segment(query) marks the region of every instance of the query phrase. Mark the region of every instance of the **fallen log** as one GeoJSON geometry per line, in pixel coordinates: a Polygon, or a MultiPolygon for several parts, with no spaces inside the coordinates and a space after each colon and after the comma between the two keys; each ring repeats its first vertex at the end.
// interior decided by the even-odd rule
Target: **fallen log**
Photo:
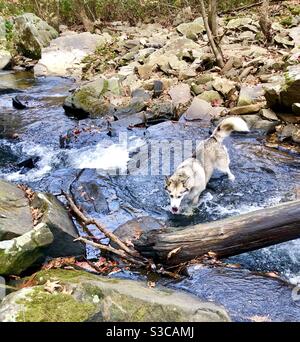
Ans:
{"type": "Polygon", "coordinates": [[[153,258],[154,261],[158,261],[166,265],[176,265],[202,256],[210,252],[216,253],[217,257],[227,257],[294,239],[300,238],[300,200],[296,200],[271,207],[217,221],[181,228],[169,227],[142,233],[140,237],[133,242],[135,247],[144,257],[153,258]]]}

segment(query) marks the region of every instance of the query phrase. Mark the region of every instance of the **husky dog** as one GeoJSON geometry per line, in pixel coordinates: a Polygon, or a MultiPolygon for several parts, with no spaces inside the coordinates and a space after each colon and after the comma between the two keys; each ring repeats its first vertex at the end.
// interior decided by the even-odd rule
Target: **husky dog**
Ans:
{"type": "Polygon", "coordinates": [[[173,175],[166,179],[166,183],[165,188],[170,198],[170,209],[173,214],[177,214],[181,211],[180,207],[183,200],[193,206],[197,206],[200,194],[205,190],[206,186],[210,179],[215,168],[228,175],[229,180],[234,181],[235,177],[232,173],[229,167],[230,161],[226,147],[222,143],[225,138],[230,135],[232,131],[239,131],[248,132],[249,130],[245,121],[238,117],[228,117],[221,122],[215,129],[209,138],[199,143],[193,156],[182,162],[177,168],[173,175]]]}

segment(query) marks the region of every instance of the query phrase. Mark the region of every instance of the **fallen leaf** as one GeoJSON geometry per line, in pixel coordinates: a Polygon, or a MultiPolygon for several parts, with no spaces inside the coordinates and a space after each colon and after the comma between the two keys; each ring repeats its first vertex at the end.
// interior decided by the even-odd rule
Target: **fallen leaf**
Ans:
{"type": "Polygon", "coordinates": [[[149,281],[148,280],[147,285],[149,288],[154,288],[156,285],[156,283],[151,281],[149,281]]]}
{"type": "Polygon", "coordinates": [[[44,286],[44,290],[52,294],[53,293],[57,290],[60,289],[62,290],[63,289],[62,285],[58,284],[61,282],[59,280],[55,281],[53,281],[47,280],[47,281],[44,286]]]}

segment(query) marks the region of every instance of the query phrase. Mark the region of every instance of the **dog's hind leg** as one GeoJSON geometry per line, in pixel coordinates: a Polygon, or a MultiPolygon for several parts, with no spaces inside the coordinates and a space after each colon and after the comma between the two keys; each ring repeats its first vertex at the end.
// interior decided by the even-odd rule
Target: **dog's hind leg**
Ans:
{"type": "Polygon", "coordinates": [[[229,165],[230,167],[230,159],[226,149],[224,149],[224,154],[222,154],[222,157],[217,160],[216,167],[218,170],[226,174],[227,174],[228,178],[230,181],[234,181],[235,179],[235,177],[231,171],[229,165]]]}

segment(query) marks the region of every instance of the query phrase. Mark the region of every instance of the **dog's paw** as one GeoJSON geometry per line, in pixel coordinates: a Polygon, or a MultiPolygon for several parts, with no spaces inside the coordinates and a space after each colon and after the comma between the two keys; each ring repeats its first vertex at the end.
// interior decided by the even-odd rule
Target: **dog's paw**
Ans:
{"type": "Polygon", "coordinates": [[[229,174],[228,177],[228,179],[232,182],[236,181],[235,180],[235,176],[233,174],[229,174]]]}

